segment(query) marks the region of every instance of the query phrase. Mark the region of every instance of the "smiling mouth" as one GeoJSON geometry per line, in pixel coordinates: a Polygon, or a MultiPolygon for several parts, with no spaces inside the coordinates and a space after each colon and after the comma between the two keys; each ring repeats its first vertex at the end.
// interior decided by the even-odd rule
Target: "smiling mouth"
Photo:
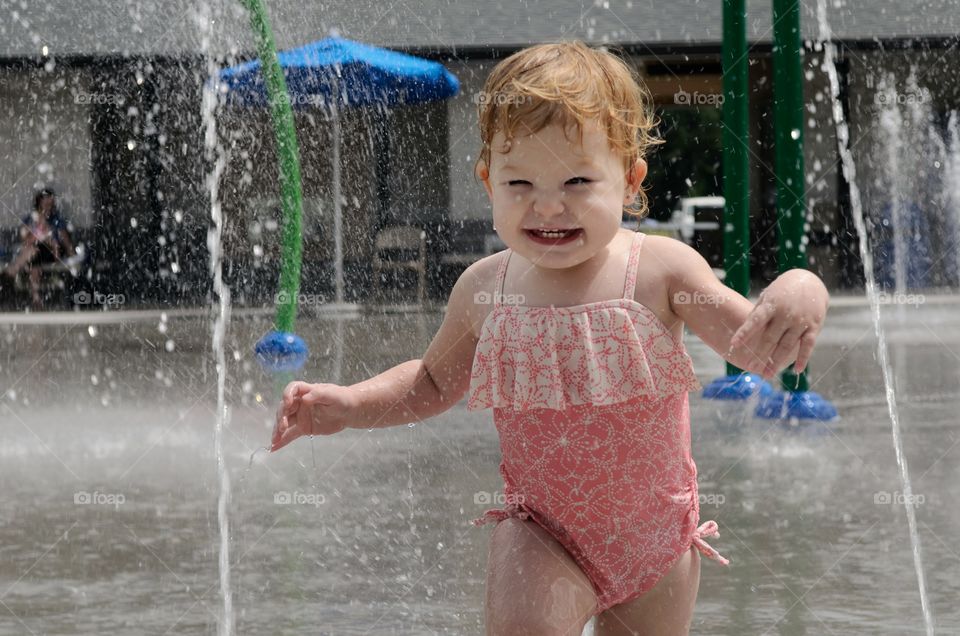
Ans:
{"type": "Polygon", "coordinates": [[[526,230],[527,233],[538,238],[555,240],[560,239],[571,238],[582,232],[582,228],[574,228],[570,229],[557,229],[553,230],[533,229],[526,230]]]}

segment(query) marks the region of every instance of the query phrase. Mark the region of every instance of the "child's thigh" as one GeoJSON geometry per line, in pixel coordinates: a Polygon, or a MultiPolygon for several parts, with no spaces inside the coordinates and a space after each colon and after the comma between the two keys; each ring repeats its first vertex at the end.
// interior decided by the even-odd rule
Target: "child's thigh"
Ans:
{"type": "Polygon", "coordinates": [[[639,597],[606,610],[597,617],[596,636],[680,636],[688,634],[698,591],[700,570],[700,557],[696,548],[691,547],[676,563],[671,569],[651,590],[639,597]]]}
{"type": "Polygon", "coordinates": [[[533,634],[540,636],[580,635],[584,626],[596,608],[596,597],[590,581],[565,549],[546,531],[534,522],[508,518],[497,524],[490,536],[486,586],[486,633],[491,636],[533,634]]]}

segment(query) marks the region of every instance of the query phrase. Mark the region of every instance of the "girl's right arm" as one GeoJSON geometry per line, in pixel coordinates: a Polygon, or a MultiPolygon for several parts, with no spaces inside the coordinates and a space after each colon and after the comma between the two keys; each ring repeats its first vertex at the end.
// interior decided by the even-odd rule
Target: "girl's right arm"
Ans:
{"type": "Polygon", "coordinates": [[[478,308],[474,301],[475,295],[483,286],[483,278],[478,272],[488,269],[480,261],[472,265],[460,276],[450,295],[444,320],[422,359],[409,360],[365,381],[346,387],[330,384],[308,384],[304,382],[292,382],[285,388],[274,431],[272,450],[277,450],[301,435],[332,434],[347,428],[378,428],[423,420],[443,412],[458,402],[469,388],[471,368],[477,342],[473,327],[478,308]]]}

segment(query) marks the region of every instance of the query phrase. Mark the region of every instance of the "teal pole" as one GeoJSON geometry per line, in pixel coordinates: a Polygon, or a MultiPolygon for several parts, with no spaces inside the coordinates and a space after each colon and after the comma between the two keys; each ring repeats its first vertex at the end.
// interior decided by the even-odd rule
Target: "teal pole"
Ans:
{"type": "MultiPolygon", "coordinates": [[[[775,167],[777,175],[777,210],[779,237],[778,264],[780,273],[795,268],[807,268],[807,258],[802,240],[804,236],[805,212],[803,146],[803,82],[801,56],[800,13],[800,0],[773,0],[774,42],[772,54],[774,83],[775,167]]],[[[808,391],[806,373],[796,374],[792,366],[780,376],[784,390],[795,392],[808,391]]]]}
{"type": "Polygon", "coordinates": [[[280,66],[269,20],[262,0],[241,0],[250,12],[251,26],[255,36],[259,58],[261,62],[261,71],[264,75],[275,136],[280,173],[281,199],[283,215],[280,291],[276,299],[276,330],[280,332],[292,332],[295,322],[301,272],[302,246],[302,203],[300,161],[292,108],[282,70],[280,66]]]}
{"type": "MultiPolygon", "coordinates": [[[[749,167],[748,146],[749,142],[748,121],[748,56],[746,36],[746,0],[724,0],[722,57],[723,71],[723,161],[724,179],[723,188],[725,201],[724,218],[724,254],[725,284],[742,295],[748,297],[750,288],[749,253],[749,167]]],[[[727,376],[734,376],[744,372],[731,363],[726,362],[727,376]]]]}

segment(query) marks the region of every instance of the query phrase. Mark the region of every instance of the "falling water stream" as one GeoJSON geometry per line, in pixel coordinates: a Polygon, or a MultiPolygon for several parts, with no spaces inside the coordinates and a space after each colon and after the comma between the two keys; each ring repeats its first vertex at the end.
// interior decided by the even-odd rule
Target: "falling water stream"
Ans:
{"type": "Polygon", "coordinates": [[[224,283],[222,275],[222,242],[223,218],[219,196],[219,182],[225,167],[225,159],[222,147],[219,143],[215,118],[219,94],[219,68],[215,58],[210,53],[210,41],[212,22],[208,7],[204,5],[200,11],[199,20],[203,35],[203,49],[206,57],[208,81],[204,83],[202,107],[205,155],[210,171],[207,176],[207,186],[210,197],[212,226],[208,231],[207,239],[213,287],[218,299],[217,313],[212,328],[212,345],[216,358],[217,380],[217,405],[215,431],[215,448],[220,490],[218,500],[218,522],[220,534],[219,559],[219,576],[223,610],[218,632],[222,636],[230,636],[233,630],[233,615],[230,582],[228,508],[230,495],[229,477],[225,464],[223,441],[223,432],[228,420],[228,414],[225,398],[226,365],[225,360],[224,337],[229,318],[230,304],[229,289],[224,283]]]}
{"type": "Polygon", "coordinates": [[[849,186],[850,205],[859,238],[859,249],[863,264],[867,293],[876,334],[878,338],[878,352],[884,379],[886,398],[891,425],[894,448],[901,481],[920,598],[927,636],[932,636],[934,632],[934,621],[927,596],[913,496],[906,456],[904,454],[891,367],[889,362],[887,342],[880,321],[879,303],[875,283],[872,257],[867,244],[867,234],[856,176],[855,164],[849,146],[849,132],[839,97],[839,83],[836,65],[836,54],[827,17],[826,0],[818,0],[817,11],[820,38],[824,45],[824,67],[829,77],[831,90],[833,115],[836,125],[842,171],[849,186]]]}

